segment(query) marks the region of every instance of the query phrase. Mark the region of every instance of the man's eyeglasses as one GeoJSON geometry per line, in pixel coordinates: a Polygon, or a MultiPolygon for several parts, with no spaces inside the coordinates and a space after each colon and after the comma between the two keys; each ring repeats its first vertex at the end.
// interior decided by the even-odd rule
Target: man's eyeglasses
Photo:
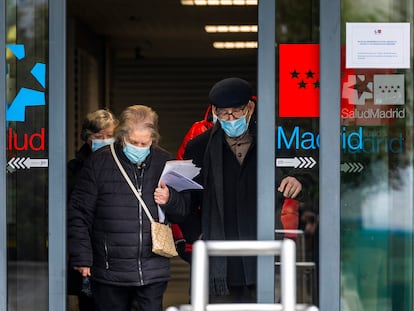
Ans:
{"type": "Polygon", "coordinates": [[[218,118],[223,120],[227,120],[232,116],[236,119],[237,119],[241,118],[244,114],[244,111],[247,106],[247,103],[246,105],[236,108],[230,108],[231,110],[224,108],[217,108],[216,110],[216,114],[218,118]]]}

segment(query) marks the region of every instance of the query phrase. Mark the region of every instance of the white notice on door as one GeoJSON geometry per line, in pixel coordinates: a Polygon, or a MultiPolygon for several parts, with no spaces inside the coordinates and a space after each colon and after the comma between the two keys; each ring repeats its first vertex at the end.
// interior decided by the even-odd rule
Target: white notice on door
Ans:
{"type": "Polygon", "coordinates": [[[410,23],[346,23],[346,68],[410,68],[410,23]]]}

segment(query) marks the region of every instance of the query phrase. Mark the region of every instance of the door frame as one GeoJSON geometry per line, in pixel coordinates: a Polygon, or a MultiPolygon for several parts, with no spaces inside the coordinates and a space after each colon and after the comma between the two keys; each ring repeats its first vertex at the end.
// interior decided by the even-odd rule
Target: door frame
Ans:
{"type": "Polygon", "coordinates": [[[319,237],[319,310],[340,310],[340,180],[340,141],[339,137],[340,129],[340,61],[341,57],[340,50],[341,0],[320,0],[320,79],[321,83],[320,94],[320,141],[319,164],[319,237]]]}
{"type": "MultiPolygon", "coordinates": [[[[7,235],[6,200],[6,169],[1,169],[0,172],[0,310],[7,310],[7,235]]],[[[0,0],[0,72],[6,73],[6,8],[5,0],[0,0]]],[[[6,74],[0,74],[0,108],[0,124],[6,125],[6,74]]],[[[0,167],[6,168],[6,126],[0,126],[0,148],[1,152],[0,161],[0,167]]]]}
{"type": "Polygon", "coordinates": [[[66,0],[50,0],[49,5],[49,96],[49,195],[48,201],[49,219],[49,294],[49,310],[66,311],[66,271],[67,267],[66,250],[66,203],[67,199],[66,190],[66,167],[67,163],[66,150],[66,41],[66,0]]]}

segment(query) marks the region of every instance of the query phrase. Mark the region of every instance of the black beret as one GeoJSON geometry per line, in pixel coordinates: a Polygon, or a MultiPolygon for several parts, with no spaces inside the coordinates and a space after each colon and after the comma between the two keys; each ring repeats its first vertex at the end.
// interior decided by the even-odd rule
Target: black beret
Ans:
{"type": "Polygon", "coordinates": [[[241,106],[247,104],[251,100],[252,94],[252,88],[250,83],[242,79],[233,77],[234,78],[227,78],[220,81],[215,84],[210,91],[209,98],[210,104],[218,108],[233,108],[241,106]]]}

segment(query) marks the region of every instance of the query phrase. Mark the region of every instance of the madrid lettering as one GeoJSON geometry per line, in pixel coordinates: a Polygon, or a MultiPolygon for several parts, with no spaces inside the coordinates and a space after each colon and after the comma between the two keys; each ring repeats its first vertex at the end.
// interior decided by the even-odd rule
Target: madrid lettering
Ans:
{"type": "MultiPolygon", "coordinates": [[[[342,127],[340,134],[341,147],[344,153],[379,153],[383,152],[394,153],[403,153],[403,138],[402,133],[394,137],[380,137],[372,132],[368,134],[364,132],[364,128],[360,127],[352,131],[348,131],[347,127],[342,127]]],[[[277,126],[277,149],[281,149],[312,150],[320,148],[320,134],[316,134],[310,131],[304,131],[298,126],[294,127],[292,131],[286,132],[282,126],[277,126]]]]}

